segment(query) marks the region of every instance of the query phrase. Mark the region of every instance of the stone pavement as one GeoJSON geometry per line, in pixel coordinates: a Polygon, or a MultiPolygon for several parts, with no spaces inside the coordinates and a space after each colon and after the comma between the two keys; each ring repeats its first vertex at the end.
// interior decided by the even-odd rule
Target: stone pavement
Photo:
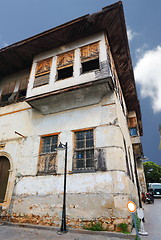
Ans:
{"type": "Polygon", "coordinates": [[[58,229],[50,227],[50,228],[30,226],[25,224],[23,228],[22,226],[24,225],[12,224],[8,224],[6,225],[1,225],[0,228],[0,240],[118,240],[123,239],[121,240],[132,239],[136,239],[133,237],[135,236],[118,233],[102,232],[96,232],[81,230],[71,230],[67,233],[62,235],[58,235],[57,231],[58,229]]]}

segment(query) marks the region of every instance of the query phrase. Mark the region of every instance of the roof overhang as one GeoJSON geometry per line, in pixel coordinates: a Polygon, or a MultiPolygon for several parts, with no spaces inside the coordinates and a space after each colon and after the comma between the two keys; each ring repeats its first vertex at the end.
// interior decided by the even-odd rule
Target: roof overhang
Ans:
{"type": "Polygon", "coordinates": [[[44,51],[52,49],[88,36],[96,33],[104,31],[107,35],[108,39],[111,49],[120,82],[123,92],[128,111],[136,111],[137,117],[139,123],[140,133],[142,134],[141,116],[140,107],[136,91],[135,83],[128,42],[125,22],[122,3],[123,2],[119,1],[102,9],[102,11],[90,15],[86,15],[54,28],[34,36],[1,49],[0,50],[0,78],[7,75],[21,70],[25,68],[29,68],[31,66],[34,56],[44,51]]]}

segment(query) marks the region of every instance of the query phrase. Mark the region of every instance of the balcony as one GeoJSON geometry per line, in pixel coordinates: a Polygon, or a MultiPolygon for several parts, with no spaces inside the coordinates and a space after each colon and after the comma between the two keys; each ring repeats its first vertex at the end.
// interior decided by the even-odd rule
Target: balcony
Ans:
{"type": "Polygon", "coordinates": [[[113,78],[109,77],[108,78],[100,79],[93,81],[88,82],[73,86],[68,87],[61,89],[49,92],[50,93],[45,93],[35,96],[27,98],[26,101],[34,108],[40,111],[43,115],[60,112],[72,109],[98,104],[106,94],[114,89],[112,79],[113,78]]]}

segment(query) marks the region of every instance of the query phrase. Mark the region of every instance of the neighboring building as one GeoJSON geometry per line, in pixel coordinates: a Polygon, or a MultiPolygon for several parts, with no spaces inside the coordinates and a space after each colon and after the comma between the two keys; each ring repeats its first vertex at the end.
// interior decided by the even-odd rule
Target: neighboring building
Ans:
{"type": "Polygon", "coordinates": [[[62,208],[64,161],[64,151],[55,151],[59,142],[68,143],[67,159],[67,222],[68,226],[80,227],[94,221],[102,221],[106,230],[117,230],[117,223],[126,222],[130,224],[131,220],[126,205],[130,199],[138,203],[138,194],[136,176],[136,162],[142,153],[140,138],[142,134],[141,116],[139,102],[137,96],[128,43],[122,3],[119,2],[104,8],[99,12],[91,15],[87,15],[7,47],[0,49],[0,94],[1,98],[0,117],[0,205],[2,209],[1,216],[5,219],[8,215],[11,221],[18,222],[26,222],[59,226],[61,218],[62,208]]]}

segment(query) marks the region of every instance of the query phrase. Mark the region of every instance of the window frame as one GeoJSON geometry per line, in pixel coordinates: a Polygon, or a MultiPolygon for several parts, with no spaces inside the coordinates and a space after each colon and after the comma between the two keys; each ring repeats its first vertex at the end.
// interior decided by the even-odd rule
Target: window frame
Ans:
{"type": "MultiPolygon", "coordinates": [[[[73,140],[74,144],[73,153],[73,158],[72,169],[73,173],[77,173],[90,172],[95,172],[96,170],[97,165],[96,162],[94,154],[95,152],[95,128],[86,128],[84,129],[75,130],[71,131],[73,132],[73,140]],[[85,152],[89,150],[92,150],[93,152],[93,166],[91,167],[85,167],[87,166],[80,168],[79,168],[76,166],[77,164],[76,152],[81,151],[85,152]],[[86,147],[86,146],[83,148],[76,148],[76,143],[77,145],[76,138],[76,134],[79,132],[84,132],[91,131],[92,129],[93,140],[92,138],[93,142],[93,146],[91,147],[86,147]]],[[[85,155],[84,154],[85,158],[83,161],[85,162],[85,166],[86,164],[86,162],[88,158],[86,157],[86,153],[85,155]]],[[[84,143],[87,139],[84,135],[84,143]]]]}
{"type": "Polygon", "coordinates": [[[34,79],[33,88],[38,87],[40,87],[44,85],[49,84],[50,76],[52,65],[53,57],[48,57],[50,58],[46,58],[36,62],[35,70],[34,79]],[[41,68],[41,63],[43,67],[44,69],[46,65],[48,69],[45,72],[45,68],[44,70],[39,72],[39,69],[37,68],[41,68]],[[39,79],[45,77],[45,76],[48,77],[43,81],[39,79]]]}
{"type": "MultiPolygon", "coordinates": [[[[74,75],[74,69],[75,53],[75,49],[73,49],[68,51],[57,55],[56,68],[56,73],[57,71],[56,77],[56,81],[59,81],[64,80],[70,78],[72,78],[74,75]],[[72,72],[72,74],[68,76],[66,76],[59,78],[59,72],[65,71],[66,70],[68,71],[64,73],[68,75],[67,72],[72,72]],[[72,71],[69,71],[69,69],[72,69],[72,71]]],[[[61,72],[60,76],[62,74],[61,72]]]]}
{"type": "Polygon", "coordinates": [[[129,162],[128,151],[126,143],[125,138],[123,138],[124,148],[124,152],[126,167],[126,171],[127,175],[131,180],[130,167],[129,162]]]}
{"type": "MultiPolygon", "coordinates": [[[[93,71],[100,70],[100,41],[98,41],[88,44],[85,45],[80,47],[80,56],[81,72],[80,70],[81,74],[85,74],[93,71]],[[91,56],[88,56],[83,57],[83,49],[88,48],[89,48],[89,49],[85,50],[88,52],[88,51],[90,52],[90,45],[91,46],[93,45],[97,45],[98,51],[98,53],[92,55],[91,53],[91,56]],[[89,64],[89,62],[97,61],[98,59],[98,68],[92,68],[88,70],[83,71],[83,64],[85,65],[89,64]]],[[[88,55],[88,53],[86,54],[88,55]]]]}
{"type": "Polygon", "coordinates": [[[128,129],[130,130],[129,131],[130,137],[137,137],[138,135],[137,127],[132,127],[128,129]]]}
{"type": "Polygon", "coordinates": [[[0,95],[0,107],[2,107],[10,104],[9,99],[14,93],[14,90],[16,85],[16,81],[12,81],[7,83],[2,87],[2,91],[0,95]]]}
{"type": "Polygon", "coordinates": [[[37,171],[37,175],[51,175],[56,174],[57,170],[57,151],[43,152],[43,138],[44,138],[50,137],[57,136],[57,146],[59,141],[59,136],[60,132],[57,133],[53,133],[44,135],[40,135],[40,139],[39,152],[38,158],[37,171]],[[54,160],[54,170],[50,171],[49,170],[49,164],[50,158],[53,154],[54,160]],[[44,170],[40,171],[39,167],[41,162],[41,158],[44,156],[45,157],[46,155],[46,159],[43,161],[45,162],[44,165],[44,170]]]}

